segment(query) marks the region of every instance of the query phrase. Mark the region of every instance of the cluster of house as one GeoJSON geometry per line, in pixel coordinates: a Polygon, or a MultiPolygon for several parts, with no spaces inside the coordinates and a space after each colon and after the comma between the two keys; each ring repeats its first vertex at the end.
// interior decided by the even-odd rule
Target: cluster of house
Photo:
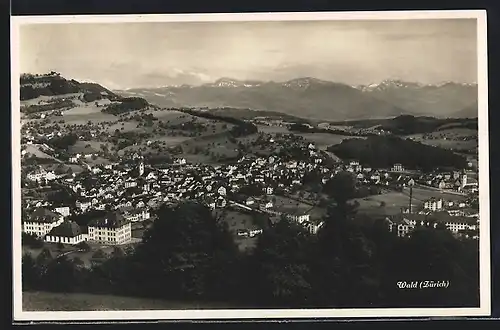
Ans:
{"type": "Polygon", "coordinates": [[[460,192],[478,192],[478,182],[471,173],[464,171],[457,171],[425,174],[417,171],[410,171],[405,169],[403,165],[398,163],[393,165],[390,169],[374,169],[360,165],[358,161],[351,161],[345,170],[349,172],[355,173],[356,177],[360,183],[373,184],[384,186],[399,185],[404,187],[408,185],[410,181],[426,186],[437,188],[443,190],[450,190],[460,192]]]}
{"type": "MultiPolygon", "coordinates": [[[[401,164],[396,164],[390,169],[375,169],[360,165],[356,160],[345,164],[325,165],[323,154],[317,151],[312,143],[305,147],[310,157],[306,160],[292,160],[273,155],[266,157],[241,157],[236,163],[214,166],[203,164],[188,164],[184,158],[176,159],[174,163],[154,167],[145,165],[142,158],[136,154],[137,164],[116,163],[88,166],[89,171],[78,175],[73,174],[60,177],[41,168],[28,174],[28,179],[39,182],[54,180],[72,190],[76,197],[75,205],[64,205],[74,214],[81,214],[93,210],[105,210],[118,215],[105,220],[103,227],[101,221],[80,231],[80,235],[72,236],[73,240],[63,239],[70,243],[88,239],[109,244],[122,244],[130,235],[130,223],[151,219],[151,210],[166,202],[175,202],[188,199],[196,200],[213,209],[224,208],[230,205],[243,208],[300,223],[312,233],[316,233],[323,224],[322,219],[312,219],[308,209],[285,210],[273,205],[271,199],[248,196],[243,200],[234,199],[241,189],[250,185],[260,187],[262,196],[271,195],[279,189],[286,193],[292,191],[293,187],[302,187],[304,176],[313,171],[321,175],[321,181],[325,183],[340,171],[352,172],[360,183],[385,186],[396,184],[403,186],[415,181],[425,182],[428,177],[406,171],[401,164]],[[107,225],[119,223],[118,230],[107,225]],[[123,227],[117,217],[128,223],[123,227]]],[[[25,232],[47,235],[49,241],[60,241],[64,236],[48,235],[50,230],[64,226],[56,230],[56,234],[60,235],[59,231],[79,232],[77,224],[59,220],[47,223],[44,217],[36,217],[24,221],[25,232]]],[[[446,182],[459,181],[462,188],[470,184],[467,174],[458,172],[450,173],[431,175],[431,178],[446,182]]],[[[56,214],[62,214],[46,201],[28,201],[28,208],[44,208],[56,214]]],[[[75,156],[74,161],[91,157],[95,151],[88,151],[75,156]]],[[[460,212],[449,210],[452,217],[460,217],[460,212]]],[[[436,211],[443,207],[436,205],[426,209],[436,211]]],[[[400,221],[388,219],[399,226],[400,221]]],[[[408,218],[414,214],[404,214],[408,218]]],[[[404,218],[411,224],[413,220],[404,218]]]]}
{"type": "Polygon", "coordinates": [[[131,223],[118,212],[108,212],[101,216],[92,219],[87,226],[83,227],[74,222],[67,219],[69,215],[69,207],[61,207],[51,210],[45,207],[39,207],[23,217],[23,232],[40,238],[47,242],[75,245],[88,241],[109,245],[119,245],[129,243],[132,237],[131,230],[131,223]]]}
{"type": "Polygon", "coordinates": [[[58,178],[59,176],[54,173],[56,172],[52,171],[48,171],[43,168],[43,167],[39,166],[33,171],[27,174],[27,178],[28,180],[40,183],[45,182],[52,181],[58,178]]]}
{"type": "MultiPolygon", "coordinates": [[[[136,167],[117,163],[104,166],[95,166],[92,171],[76,175],[67,175],[57,182],[72,190],[77,199],[74,205],[64,205],[73,214],[81,214],[94,210],[109,210],[118,212],[123,219],[129,223],[151,219],[151,210],[166,202],[174,202],[187,199],[197,200],[213,209],[226,207],[231,201],[227,194],[238,192],[242,187],[252,184],[262,187],[262,195],[271,195],[276,188],[290,189],[290,185],[301,185],[303,177],[306,173],[319,167],[321,163],[320,158],[313,158],[312,162],[284,161],[275,156],[264,158],[253,158],[243,157],[235,164],[215,166],[200,164],[188,165],[184,159],[178,159],[172,164],[157,168],[146,166],[142,160],[136,167]]],[[[34,216],[24,220],[25,232],[44,236],[60,224],[60,209],[53,208],[47,200],[31,200],[27,202],[27,209],[39,208],[53,212],[51,219],[55,218],[59,220],[47,222],[47,218],[34,216]]],[[[257,198],[250,198],[244,204],[255,204],[255,209],[271,214],[285,216],[289,219],[301,223],[312,232],[316,232],[320,225],[311,221],[308,214],[284,212],[274,209],[271,201],[259,202],[257,198]]],[[[72,244],[87,239],[99,241],[95,235],[102,232],[90,226],[85,234],[83,229],[81,236],[77,235],[72,240],[61,238],[61,242],[72,244]]],[[[41,170],[28,175],[39,180],[46,179],[48,175],[41,170]]],[[[76,224],[66,224],[57,231],[67,227],[78,232],[76,224]]],[[[57,242],[59,236],[48,235],[48,240],[57,242]]],[[[106,239],[108,243],[114,242],[106,239]]]]}
{"type": "Polygon", "coordinates": [[[440,189],[455,190],[459,192],[465,191],[478,192],[478,181],[473,177],[468,175],[465,171],[461,172],[457,171],[454,171],[450,173],[441,173],[425,175],[422,175],[419,179],[422,183],[426,185],[435,187],[440,189]]]}
{"type": "Polygon", "coordinates": [[[401,237],[405,237],[411,235],[412,231],[420,226],[424,226],[432,228],[436,228],[440,225],[446,228],[456,235],[462,235],[468,238],[478,239],[479,235],[478,233],[479,227],[479,214],[478,210],[469,207],[465,201],[444,201],[443,199],[431,198],[423,203],[421,210],[413,213],[407,212],[386,218],[389,227],[389,231],[394,233],[401,237]]]}

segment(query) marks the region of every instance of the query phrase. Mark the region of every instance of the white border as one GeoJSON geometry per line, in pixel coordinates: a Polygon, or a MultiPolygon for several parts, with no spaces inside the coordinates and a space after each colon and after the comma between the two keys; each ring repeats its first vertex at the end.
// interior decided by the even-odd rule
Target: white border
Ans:
{"type": "Polygon", "coordinates": [[[230,14],[185,14],[151,15],[49,16],[11,17],[12,132],[20,132],[19,62],[19,26],[23,24],[111,23],[156,22],[270,21],[310,21],[333,20],[375,20],[440,19],[477,18],[478,75],[479,169],[480,221],[480,308],[473,308],[350,309],[252,310],[165,310],[69,312],[22,312],[21,269],[22,249],[21,245],[20,196],[20,134],[12,134],[13,202],[13,250],[13,307],[15,321],[52,321],[127,320],[236,319],[289,319],[334,317],[339,318],[396,317],[490,316],[491,310],[490,248],[489,197],[489,182],[487,60],[486,10],[462,10],[460,11],[401,11],[379,12],[318,12],[296,13],[252,13],[230,14]]]}

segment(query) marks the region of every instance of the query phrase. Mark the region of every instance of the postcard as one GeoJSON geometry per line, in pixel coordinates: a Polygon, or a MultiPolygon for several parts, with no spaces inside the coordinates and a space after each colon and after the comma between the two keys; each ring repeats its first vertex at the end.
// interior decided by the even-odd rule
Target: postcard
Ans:
{"type": "Polygon", "coordinates": [[[489,316],[490,312],[490,236],[486,11],[456,11],[339,12],[12,17],[12,80],[13,284],[15,321],[183,320],[489,316]]]}

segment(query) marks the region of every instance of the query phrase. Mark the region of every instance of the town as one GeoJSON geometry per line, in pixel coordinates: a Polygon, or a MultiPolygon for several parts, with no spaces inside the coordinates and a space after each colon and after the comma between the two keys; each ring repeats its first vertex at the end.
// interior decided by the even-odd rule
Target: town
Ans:
{"type": "MultiPolygon", "coordinates": [[[[89,165],[88,160],[102,155],[103,151],[86,148],[69,156],[69,162],[80,164],[86,169],[80,173],[57,173],[53,170],[46,170],[41,166],[23,166],[23,232],[49,244],[79,246],[84,242],[98,246],[128,245],[140,242],[144,231],[155,221],[155,210],[163,204],[173,204],[185,200],[194,200],[208,207],[227,224],[242,249],[251,249],[257,236],[269,226],[279,221],[290,221],[298,223],[314,236],[323,225],[329,196],[320,188],[338,173],[347,172],[353,175],[361,194],[355,202],[359,204],[373,195],[377,197],[392,192],[400,193],[404,199],[396,212],[382,213],[388,231],[400,236],[408,236],[418,225],[433,226],[443,225],[457,235],[477,240],[479,224],[477,172],[472,170],[429,173],[407,170],[400,164],[394,164],[392,168],[384,169],[365,166],[354,160],[333,162],[325,152],[316,148],[315,144],[302,140],[294,141],[278,136],[266,135],[269,143],[280,144],[289,149],[293,147],[299,157],[291,155],[271,155],[267,157],[242,156],[234,162],[217,165],[190,163],[183,158],[174,157],[169,163],[148,164],[143,155],[136,153],[117,161],[104,164],[89,165]],[[415,193],[412,200],[412,189],[426,192],[428,196],[419,197],[415,193]],[[56,192],[56,198],[47,197],[56,192]]],[[[380,207],[388,206],[386,201],[380,201],[380,207]]],[[[50,133],[49,139],[58,135],[50,133]]],[[[23,151],[23,161],[28,157],[23,151]]]]}

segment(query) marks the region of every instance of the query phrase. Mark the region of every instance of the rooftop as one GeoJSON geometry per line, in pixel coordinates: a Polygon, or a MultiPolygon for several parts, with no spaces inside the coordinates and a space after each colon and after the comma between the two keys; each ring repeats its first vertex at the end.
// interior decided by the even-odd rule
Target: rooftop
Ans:
{"type": "Polygon", "coordinates": [[[37,208],[29,215],[27,219],[22,219],[26,222],[51,223],[57,222],[60,219],[61,215],[50,210],[46,208],[37,208]]]}
{"type": "Polygon", "coordinates": [[[103,216],[94,219],[89,223],[89,227],[112,228],[118,228],[123,226],[130,222],[129,221],[125,219],[121,213],[117,212],[111,212],[103,216]]]}
{"type": "Polygon", "coordinates": [[[50,231],[48,235],[52,236],[65,237],[75,237],[81,235],[83,232],[79,225],[77,223],[70,221],[65,221],[60,225],[54,228],[50,231]]]}

